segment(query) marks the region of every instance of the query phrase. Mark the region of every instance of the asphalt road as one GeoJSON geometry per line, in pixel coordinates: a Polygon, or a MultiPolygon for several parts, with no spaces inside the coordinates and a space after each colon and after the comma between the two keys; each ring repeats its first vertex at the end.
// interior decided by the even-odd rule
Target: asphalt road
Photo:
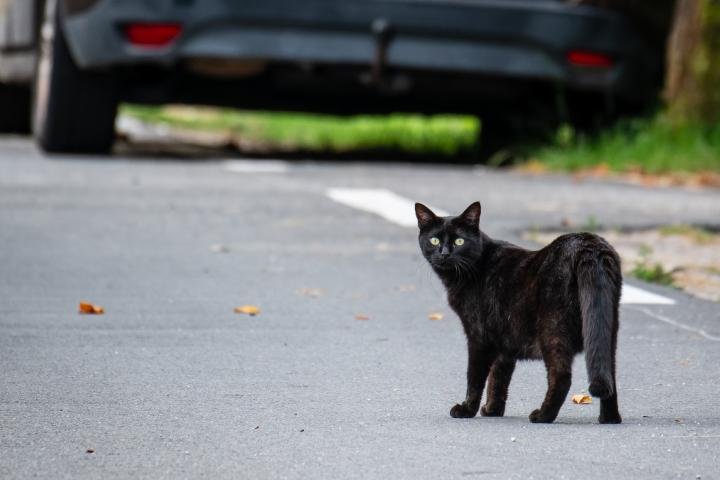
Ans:
{"type": "MultiPolygon", "coordinates": [[[[464,396],[465,343],[459,322],[446,306],[442,289],[417,251],[415,230],[328,198],[328,188],[382,189],[456,213],[476,199],[483,201],[482,227],[492,236],[519,241],[523,229],[557,227],[564,218],[579,226],[591,219],[613,227],[679,222],[719,223],[719,193],[647,188],[553,177],[534,177],[456,166],[367,163],[251,162],[154,157],[131,152],[110,158],[44,157],[24,138],[0,137],[0,478],[481,478],[485,479],[720,478],[720,307],[670,290],[630,282],[675,301],[675,305],[627,304],[622,307],[618,369],[622,425],[597,425],[598,404],[579,406],[566,402],[555,425],[531,425],[526,416],[540,404],[546,388],[542,363],[521,363],[513,379],[505,419],[450,419],[449,408],[464,396]],[[80,299],[103,305],[105,316],[81,316],[75,312],[80,299]],[[233,306],[255,304],[263,310],[256,318],[233,313],[233,306]],[[429,312],[445,312],[443,321],[429,321],[429,312]]],[[[578,357],[571,394],[587,389],[583,359],[578,357]]]]}

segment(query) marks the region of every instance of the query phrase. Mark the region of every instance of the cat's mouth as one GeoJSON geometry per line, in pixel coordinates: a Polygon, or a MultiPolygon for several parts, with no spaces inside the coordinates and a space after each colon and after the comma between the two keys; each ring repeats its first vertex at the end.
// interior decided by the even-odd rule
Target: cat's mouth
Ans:
{"type": "Polygon", "coordinates": [[[436,257],[431,259],[430,263],[435,269],[444,270],[450,270],[454,269],[454,262],[449,258],[438,258],[436,257]]]}

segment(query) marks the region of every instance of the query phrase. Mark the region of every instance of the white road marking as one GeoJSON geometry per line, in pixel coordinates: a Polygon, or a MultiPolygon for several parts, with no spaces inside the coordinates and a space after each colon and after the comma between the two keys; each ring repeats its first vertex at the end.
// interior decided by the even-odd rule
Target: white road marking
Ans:
{"type": "MultiPolygon", "coordinates": [[[[331,188],[326,191],[327,196],[337,202],[357,209],[376,214],[391,222],[404,227],[417,227],[417,221],[414,211],[415,202],[384,189],[331,188]]],[[[430,207],[437,215],[447,216],[447,212],[430,207]]]]}
{"type": "Polygon", "coordinates": [[[716,336],[708,333],[705,330],[697,328],[684,324],[642,307],[630,307],[645,314],[654,319],[668,324],[681,329],[695,333],[709,340],[716,341],[720,341],[720,336],[716,336]]]}
{"type": "Polygon", "coordinates": [[[233,173],[286,173],[289,169],[288,163],[280,160],[228,160],[223,163],[223,169],[233,173]]]}
{"type": "Polygon", "coordinates": [[[676,303],[673,299],[666,297],[626,284],[623,287],[621,297],[621,304],[646,304],[669,305],[673,305],[676,303]]]}
{"type": "MultiPolygon", "coordinates": [[[[325,194],[332,200],[350,207],[375,214],[395,224],[405,227],[417,227],[417,222],[414,212],[414,202],[391,191],[383,189],[335,188],[329,188],[325,194]]],[[[671,305],[675,304],[675,300],[629,285],[624,285],[621,298],[621,304],[642,304],[671,305]]],[[[449,215],[445,211],[430,207],[437,215],[444,216],[449,215]]]]}

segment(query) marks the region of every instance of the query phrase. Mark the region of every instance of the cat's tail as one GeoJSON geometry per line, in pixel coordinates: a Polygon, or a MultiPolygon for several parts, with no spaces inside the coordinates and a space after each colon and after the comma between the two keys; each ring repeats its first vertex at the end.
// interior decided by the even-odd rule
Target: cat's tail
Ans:
{"type": "Polygon", "coordinates": [[[602,251],[585,251],[578,262],[578,285],[582,319],[582,329],[589,384],[589,394],[602,399],[612,396],[615,390],[615,353],[618,325],[618,311],[622,279],[620,271],[620,262],[617,254],[611,249],[602,251]]]}

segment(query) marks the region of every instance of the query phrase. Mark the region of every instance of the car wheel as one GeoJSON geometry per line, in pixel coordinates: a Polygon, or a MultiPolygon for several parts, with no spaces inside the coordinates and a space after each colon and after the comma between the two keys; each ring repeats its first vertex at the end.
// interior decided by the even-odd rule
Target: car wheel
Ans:
{"type": "Polygon", "coordinates": [[[0,85],[0,104],[2,108],[0,112],[0,132],[9,133],[28,133],[31,129],[31,99],[30,88],[25,86],[7,85],[0,85]]]}
{"type": "Polygon", "coordinates": [[[62,12],[56,0],[47,1],[40,36],[40,47],[34,93],[33,118],[33,130],[39,146],[45,151],[60,153],[107,153],[111,149],[115,134],[114,127],[118,103],[113,77],[108,73],[83,71],[77,67],[71,55],[61,26],[62,12]]]}

